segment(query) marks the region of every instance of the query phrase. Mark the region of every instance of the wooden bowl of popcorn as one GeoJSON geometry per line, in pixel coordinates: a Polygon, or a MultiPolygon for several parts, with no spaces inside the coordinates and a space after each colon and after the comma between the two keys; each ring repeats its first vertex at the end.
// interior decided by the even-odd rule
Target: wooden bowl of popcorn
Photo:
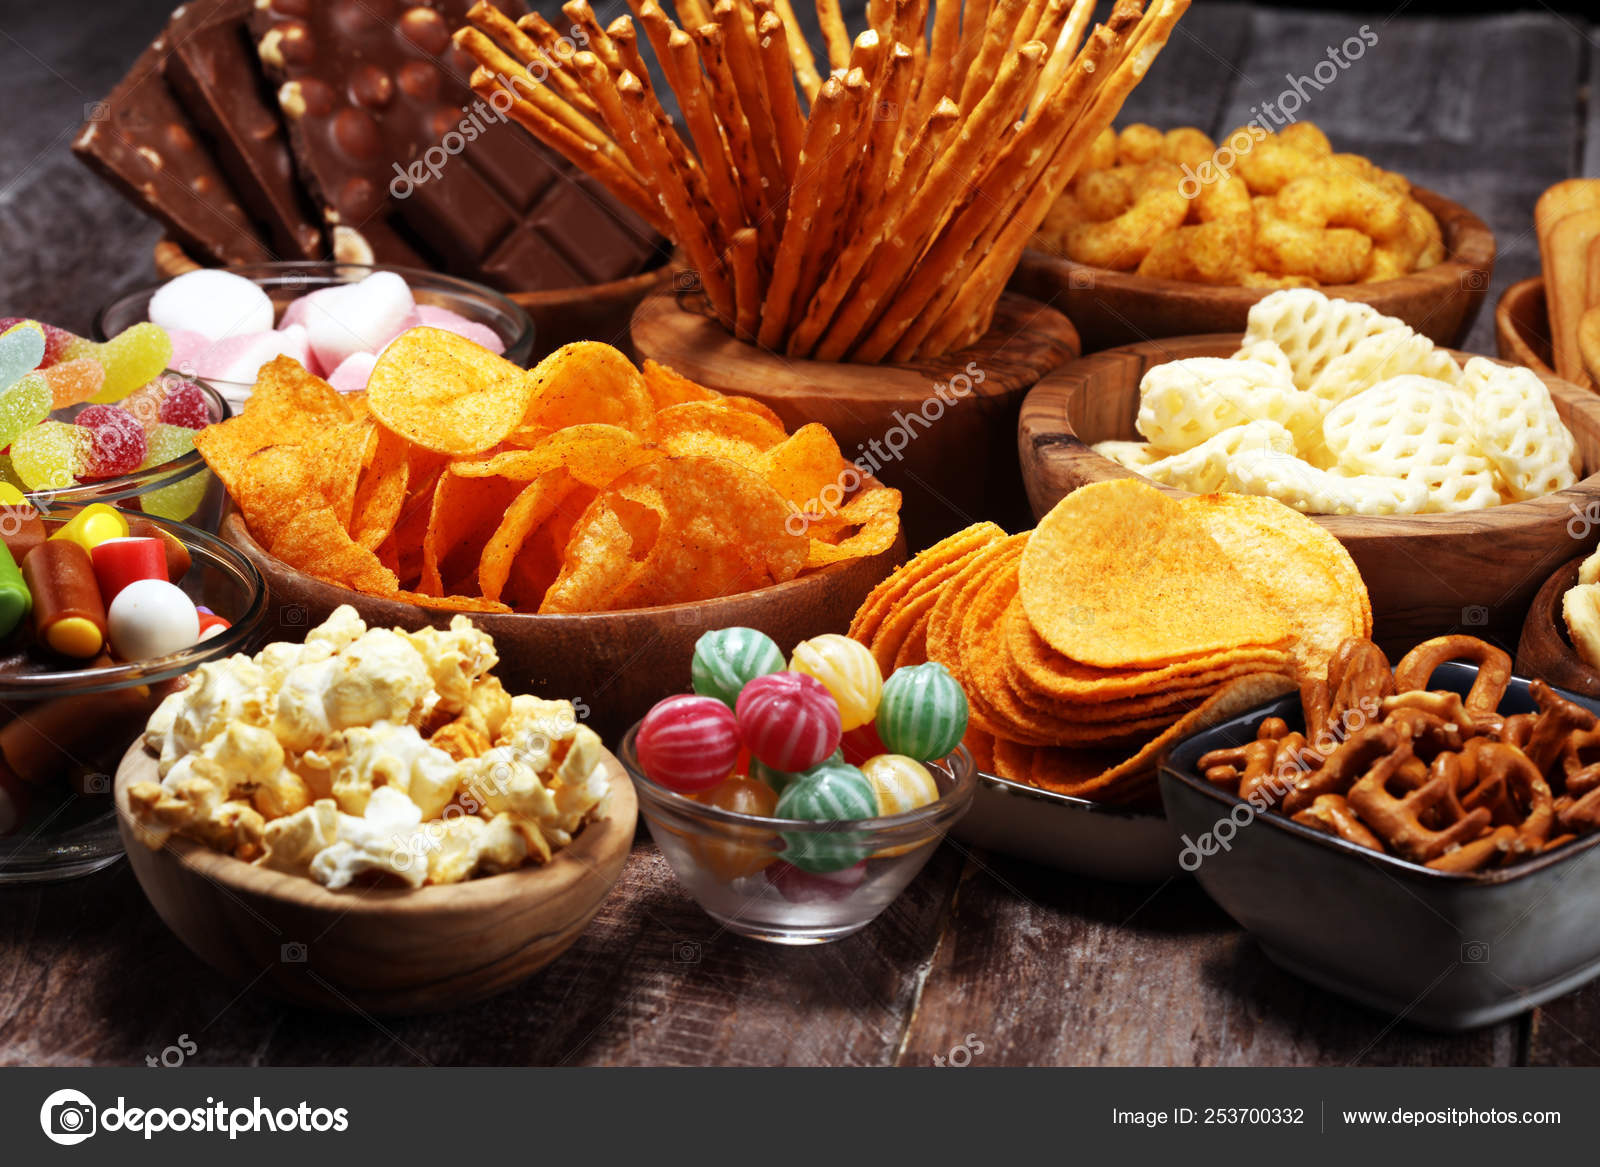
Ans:
{"type": "MultiPolygon", "coordinates": [[[[1590,665],[1574,645],[1564,607],[1568,592],[1580,585],[1580,572],[1587,556],[1579,556],[1562,565],[1544,583],[1532,602],[1516,652],[1516,671],[1521,675],[1542,677],[1560,688],[1592,698],[1600,699],[1600,670],[1590,665]]],[[[1577,606],[1578,617],[1589,622],[1592,631],[1600,630],[1600,620],[1595,620],[1596,606],[1592,603],[1577,606]]]]}
{"type": "MultiPolygon", "coordinates": [[[[1239,333],[1175,338],[1119,347],[1066,364],[1037,385],[1024,403],[1019,430],[1019,452],[1033,509],[1042,516],[1064,495],[1089,482],[1137,473],[1102,452],[1115,452],[1127,462],[1147,461],[1161,488],[1182,497],[1178,480],[1205,489],[1266,493],[1310,512],[1348,548],[1369,588],[1379,644],[1399,651],[1432,636],[1463,630],[1513,648],[1529,604],[1542,581],[1600,525],[1600,399],[1554,377],[1538,377],[1571,439],[1571,469],[1548,468],[1559,489],[1520,501],[1443,513],[1314,513],[1332,509],[1307,493],[1326,482],[1275,439],[1266,401],[1272,390],[1256,385],[1250,434],[1256,445],[1216,456],[1215,447],[1188,458],[1189,478],[1130,444],[1140,439],[1141,383],[1151,369],[1189,358],[1233,358],[1247,339],[1239,333]],[[1094,449],[1106,441],[1129,444],[1094,449]]],[[[1462,367],[1472,356],[1409,340],[1404,342],[1423,365],[1444,353],[1462,367]]],[[[1404,440],[1406,423],[1381,414],[1367,422],[1384,435],[1404,440]]],[[[1478,379],[1514,365],[1478,357],[1471,370],[1478,379]]],[[[1377,510],[1407,510],[1416,498],[1386,498],[1379,490],[1377,510]]],[[[1183,392],[1192,365],[1157,379],[1183,392]]],[[[1370,473],[1364,487],[1409,491],[1370,473]]],[[[1363,407],[1340,405],[1343,420],[1363,407]]]]}
{"type": "Polygon", "coordinates": [[[345,607],[297,644],[270,644],[259,654],[208,663],[156,710],[143,737],[126,754],[113,783],[119,829],[134,874],[158,914],[192,951],[230,980],[305,1006],[370,1014],[409,1014],[454,1008],[499,993],[558,958],[587,926],[619,878],[633,841],[638,806],[624,770],[566,703],[506,694],[494,676],[489,637],[464,625],[413,633],[366,627],[345,607]]]}

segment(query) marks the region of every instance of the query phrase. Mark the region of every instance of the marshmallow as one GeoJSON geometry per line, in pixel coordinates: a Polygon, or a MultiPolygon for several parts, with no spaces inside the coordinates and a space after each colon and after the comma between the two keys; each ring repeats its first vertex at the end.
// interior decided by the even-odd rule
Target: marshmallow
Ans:
{"type": "Polygon", "coordinates": [[[400,333],[421,323],[411,292],[403,277],[391,272],[377,272],[354,284],[321,290],[305,298],[304,320],[312,356],[324,370],[335,370],[355,352],[377,352],[400,333]]]}
{"type": "Polygon", "coordinates": [[[273,305],[266,293],[251,280],[221,269],[198,269],[172,279],[156,292],[149,303],[149,319],[169,332],[176,330],[199,333],[213,341],[272,330],[274,318],[273,305]]]}
{"type": "Polygon", "coordinates": [[[420,304],[417,309],[421,324],[457,334],[474,342],[496,354],[504,354],[505,344],[494,329],[470,319],[450,309],[434,305],[420,304]]]}

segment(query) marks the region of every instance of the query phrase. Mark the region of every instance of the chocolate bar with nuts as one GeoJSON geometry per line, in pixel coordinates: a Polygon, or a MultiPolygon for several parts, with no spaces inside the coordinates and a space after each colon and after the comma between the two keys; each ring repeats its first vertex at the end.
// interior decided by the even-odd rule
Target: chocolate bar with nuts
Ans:
{"type": "MultiPolygon", "coordinates": [[[[649,228],[542,146],[521,135],[464,84],[472,64],[451,45],[451,31],[464,21],[471,0],[261,0],[250,21],[261,61],[276,87],[299,174],[323,213],[339,259],[426,264],[513,292],[605,281],[636,273],[656,258],[659,240],[649,228]]],[[[514,0],[497,0],[511,16],[521,13],[514,0]]]]}

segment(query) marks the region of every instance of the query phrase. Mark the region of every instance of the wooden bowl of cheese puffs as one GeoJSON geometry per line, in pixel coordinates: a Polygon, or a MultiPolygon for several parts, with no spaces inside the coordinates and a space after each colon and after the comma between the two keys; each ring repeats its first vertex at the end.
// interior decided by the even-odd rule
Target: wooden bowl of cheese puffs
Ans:
{"type": "Polygon", "coordinates": [[[1300,121],[1273,133],[1254,125],[1242,127],[1218,142],[1191,126],[1165,131],[1139,123],[1101,135],[1084,167],[1034,237],[1011,281],[1011,288],[1062,308],[1078,329],[1086,352],[1161,337],[1242,331],[1251,306],[1277,288],[1314,287],[1333,297],[1363,301],[1444,346],[1461,344],[1483,304],[1497,251],[1488,225],[1469,210],[1357,155],[1338,152],[1316,125],[1300,121]]]}

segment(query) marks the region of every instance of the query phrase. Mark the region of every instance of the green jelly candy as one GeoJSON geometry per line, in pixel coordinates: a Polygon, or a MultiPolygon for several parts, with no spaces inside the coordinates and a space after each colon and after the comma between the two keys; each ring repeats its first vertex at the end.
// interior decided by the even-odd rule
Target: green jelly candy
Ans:
{"type": "MultiPolygon", "coordinates": [[[[177,521],[187,520],[199,507],[212,480],[212,472],[202,464],[198,470],[169,484],[150,490],[140,496],[140,504],[145,513],[177,521]]],[[[193,452],[195,430],[179,426],[158,423],[147,432],[148,452],[140,471],[156,468],[193,452]]]]}
{"type": "Polygon", "coordinates": [[[0,638],[8,637],[32,611],[32,598],[18,565],[6,545],[0,541],[0,638]]]}

